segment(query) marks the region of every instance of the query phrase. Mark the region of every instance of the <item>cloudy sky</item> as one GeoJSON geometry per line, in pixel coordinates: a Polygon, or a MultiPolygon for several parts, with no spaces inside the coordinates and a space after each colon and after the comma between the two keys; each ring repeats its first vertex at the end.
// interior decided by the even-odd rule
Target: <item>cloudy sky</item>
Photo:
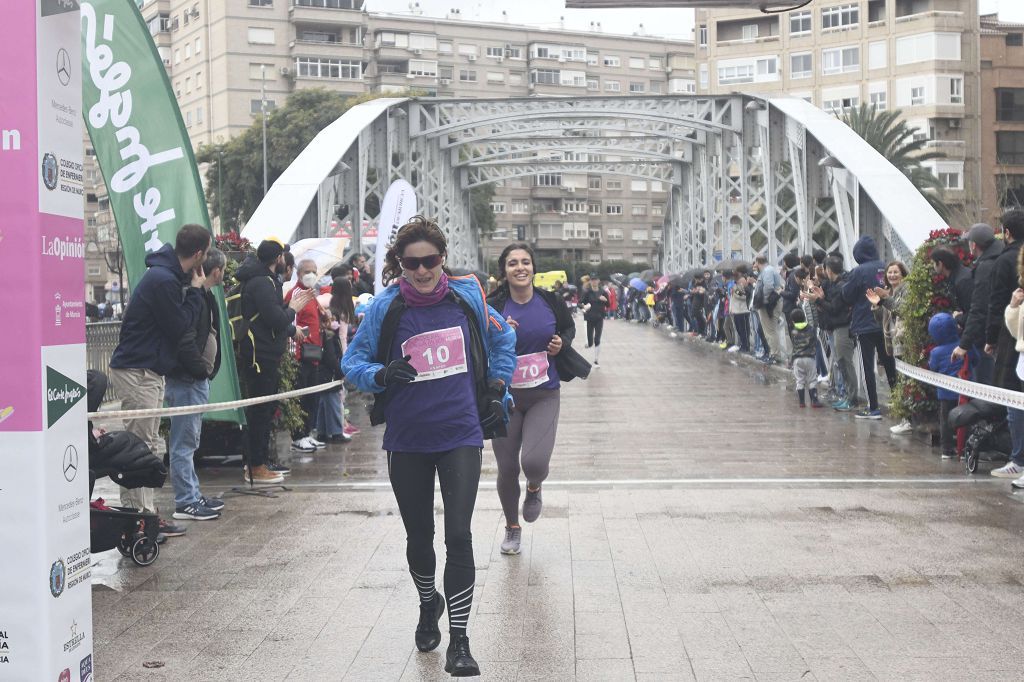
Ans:
{"type": "MultiPolygon", "coordinates": [[[[642,22],[644,32],[670,38],[692,39],[693,11],[684,9],[575,10],[565,9],[563,0],[520,0],[515,3],[496,2],[492,0],[418,0],[425,16],[444,16],[450,8],[459,8],[464,19],[502,22],[502,9],[507,12],[508,22],[539,27],[557,28],[563,16],[566,29],[587,30],[591,22],[601,22],[603,32],[623,34],[638,32],[642,22]]],[[[1002,20],[1024,22],[1024,0],[979,0],[982,13],[999,12],[1002,20]]],[[[407,14],[412,0],[366,0],[367,10],[407,14]]]]}

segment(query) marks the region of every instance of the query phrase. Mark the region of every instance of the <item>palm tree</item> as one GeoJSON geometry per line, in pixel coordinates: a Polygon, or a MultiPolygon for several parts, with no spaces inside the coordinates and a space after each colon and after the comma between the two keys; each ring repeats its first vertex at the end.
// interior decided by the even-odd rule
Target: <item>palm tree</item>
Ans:
{"type": "Polygon", "coordinates": [[[900,118],[901,112],[897,110],[880,111],[874,106],[861,103],[858,108],[845,110],[840,119],[897,168],[904,173],[943,219],[949,221],[950,210],[941,197],[945,187],[930,169],[923,165],[925,161],[946,157],[943,153],[935,151],[923,151],[926,140],[913,138],[917,128],[910,127],[900,118]]]}

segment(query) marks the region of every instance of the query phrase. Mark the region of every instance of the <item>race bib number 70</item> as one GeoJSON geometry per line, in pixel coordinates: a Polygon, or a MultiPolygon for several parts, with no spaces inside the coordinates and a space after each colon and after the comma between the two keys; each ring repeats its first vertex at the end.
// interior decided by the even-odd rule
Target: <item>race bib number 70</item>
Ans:
{"type": "Polygon", "coordinates": [[[460,326],[422,333],[411,337],[402,344],[402,356],[410,356],[410,363],[418,372],[415,382],[427,381],[466,372],[468,371],[463,331],[460,326]]]}
{"type": "Polygon", "coordinates": [[[543,351],[535,353],[517,356],[517,363],[512,382],[512,387],[522,389],[540,386],[548,381],[549,360],[547,351],[543,351]]]}

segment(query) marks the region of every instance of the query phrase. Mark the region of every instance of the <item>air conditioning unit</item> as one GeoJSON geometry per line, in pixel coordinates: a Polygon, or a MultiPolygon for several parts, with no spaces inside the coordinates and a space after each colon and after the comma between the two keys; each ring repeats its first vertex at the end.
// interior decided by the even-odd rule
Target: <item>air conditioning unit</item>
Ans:
{"type": "Polygon", "coordinates": [[[288,67],[281,67],[279,71],[282,76],[287,76],[291,75],[291,69],[288,67]]]}
{"type": "Polygon", "coordinates": [[[558,62],[560,63],[564,63],[566,62],[566,58],[563,56],[559,56],[558,58],[558,62]]]}
{"type": "Polygon", "coordinates": [[[962,119],[948,119],[948,129],[960,129],[962,125],[962,119]]]}
{"type": "Polygon", "coordinates": [[[412,53],[417,56],[421,56],[423,54],[423,50],[419,48],[414,48],[413,50],[412,48],[412,53]]]}
{"type": "Polygon", "coordinates": [[[440,78],[439,80],[439,84],[442,85],[450,85],[451,83],[451,79],[447,78],[440,78]]]}
{"type": "Polygon", "coordinates": [[[565,188],[568,193],[575,193],[576,189],[574,186],[569,186],[565,188]]]}
{"type": "Polygon", "coordinates": [[[163,58],[162,60],[165,67],[170,67],[171,65],[171,60],[168,58],[163,58]]]}
{"type": "Polygon", "coordinates": [[[477,55],[473,54],[469,54],[468,56],[467,54],[467,60],[472,62],[477,60],[477,55]]]}
{"type": "Polygon", "coordinates": [[[496,56],[495,58],[498,63],[502,63],[504,61],[504,57],[499,55],[500,56],[496,56]]]}

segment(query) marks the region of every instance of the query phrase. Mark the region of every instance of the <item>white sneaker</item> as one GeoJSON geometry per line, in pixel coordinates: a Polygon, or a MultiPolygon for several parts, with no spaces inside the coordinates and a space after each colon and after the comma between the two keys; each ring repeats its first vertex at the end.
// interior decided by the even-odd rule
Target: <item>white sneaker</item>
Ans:
{"type": "Polygon", "coordinates": [[[316,449],[324,449],[328,446],[326,443],[319,440],[310,435],[311,436],[307,436],[307,440],[313,444],[316,449]]]}
{"type": "Polygon", "coordinates": [[[1012,478],[1017,479],[1020,477],[1024,476],[1024,469],[1011,461],[1002,467],[995,469],[989,473],[993,476],[1003,478],[1012,478]]]}
{"type": "Polygon", "coordinates": [[[727,349],[727,352],[732,353],[738,352],[739,350],[739,346],[737,345],[733,345],[727,349]]]}
{"type": "Polygon", "coordinates": [[[1011,486],[1016,489],[1024,489],[1024,475],[1020,478],[1016,479],[1011,482],[1011,486]]]}
{"type": "Polygon", "coordinates": [[[913,433],[913,428],[911,424],[908,420],[904,420],[898,424],[891,427],[890,428],[891,433],[895,435],[907,435],[913,433]]]}
{"type": "Polygon", "coordinates": [[[670,333],[670,337],[673,338],[677,338],[679,334],[674,331],[670,333]]]}
{"type": "Polygon", "coordinates": [[[826,375],[819,375],[817,379],[817,383],[821,384],[822,383],[827,383],[828,381],[828,376],[826,375]]]}
{"type": "Polygon", "coordinates": [[[301,439],[293,441],[291,445],[291,449],[301,452],[315,452],[317,448],[308,436],[301,439]]]}

